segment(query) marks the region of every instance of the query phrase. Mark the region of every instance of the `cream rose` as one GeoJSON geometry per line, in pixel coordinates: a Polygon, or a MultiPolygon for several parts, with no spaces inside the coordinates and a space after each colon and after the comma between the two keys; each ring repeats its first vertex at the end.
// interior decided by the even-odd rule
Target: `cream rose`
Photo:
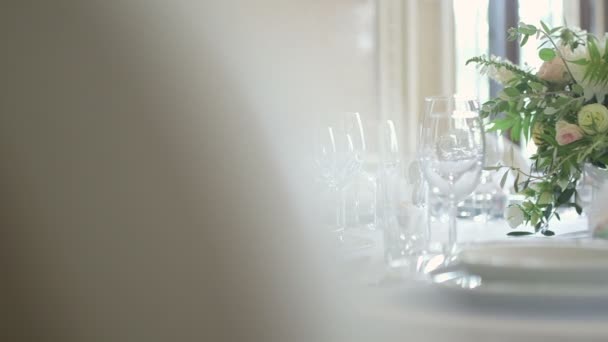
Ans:
{"type": "Polygon", "coordinates": [[[521,208],[517,205],[512,205],[508,207],[507,208],[505,212],[505,217],[508,223],[511,228],[515,228],[523,224],[524,220],[524,214],[521,208]]]}
{"type": "Polygon", "coordinates": [[[558,121],[556,125],[556,140],[559,145],[566,145],[576,141],[583,137],[583,132],[580,127],[574,124],[571,124],[565,121],[558,121]]]}
{"type": "Polygon", "coordinates": [[[564,84],[568,82],[570,78],[568,72],[564,63],[562,59],[558,57],[554,57],[551,61],[545,61],[541,66],[537,74],[538,77],[543,80],[560,84],[564,84]]]}
{"type": "Polygon", "coordinates": [[[590,104],[582,107],[578,114],[578,123],[581,128],[586,134],[590,135],[594,135],[599,133],[603,133],[608,131],[608,108],[600,104],[590,104]]]}

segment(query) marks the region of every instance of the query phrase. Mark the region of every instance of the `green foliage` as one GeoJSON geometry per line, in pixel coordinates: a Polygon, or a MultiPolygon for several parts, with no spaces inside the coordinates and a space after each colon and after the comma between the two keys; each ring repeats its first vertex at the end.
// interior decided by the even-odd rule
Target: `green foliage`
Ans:
{"type": "MultiPolygon", "coordinates": [[[[608,132],[592,135],[582,134],[581,138],[573,142],[560,144],[556,126],[558,122],[578,125],[577,114],[584,105],[597,102],[593,99],[589,101],[584,98],[585,88],[590,85],[608,87],[608,37],[602,46],[595,36],[581,33],[577,30],[564,27],[550,28],[542,21],[539,27],[522,23],[508,31],[510,40],[519,42],[521,46],[525,45],[531,36],[540,37],[539,58],[546,62],[558,58],[562,60],[569,76],[561,82],[541,79],[531,71],[520,68],[506,61],[482,56],[469,59],[466,64],[475,63],[481,71],[487,73],[498,70],[508,70],[510,78],[503,83],[504,87],[495,97],[483,104],[480,113],[487,123],[487,130],[508,133],[514,142],[534,140],[538,148],[532,158],[532,169],[524,170],[510,166],[498,165],[486,169],[504,173],[500,185],[506,182],[509,173],[515,173],[514,190],[525,196],[526,200],[519,206],[523,213],[525,223],[534,228],[534,232],[550,236],[555,234],[546,228],[553,218],[560,219],[557,209],[561,207],[572,207],[580,214],[583,210],[575,201],[578,195],[577,186],[582,174],[583,164],[589,163],[605,169],[608,164],[608,132]],[[580,48],[588,49],[587,57],[568,62],[563,55],[565,49],[575,50],[580,48]],[[569,63],[585,67],[585,73],[580,85],[570,71],[569,63]]],[[[522,236],[530,232],[514,231],[510,236],[522,236]]]]}
{"type": "Polygon", "coordinates": [[[596,85],[604,86],[608,85],[608,37],[606,38],[604,52],[599,50],[597,38],[589,34],[587,43],[589,54],[588,59],[580,59],[576,61],[577,64],[586,66],[583,80],[596,85]]]}
{"type": "Polygon", "coordinates": [[[553,60],[556,56],[556,51],[550,48],[543,48],[539,50],[539,57],[544,61],[549,61],[553,60]]]}
{"type": "Polygon", "coordinates": [[[472,63],[476,63],[480,67],[488,67],[492,66],[498,68],[503,68],[512,72],[519,78],[534,81],[542,84],[544,82],[539,79],[536,75],[513,64],[494,60],[485,56],[479,56],[477,57],[473,57],[466,61],[465,65],[472,63]]]}

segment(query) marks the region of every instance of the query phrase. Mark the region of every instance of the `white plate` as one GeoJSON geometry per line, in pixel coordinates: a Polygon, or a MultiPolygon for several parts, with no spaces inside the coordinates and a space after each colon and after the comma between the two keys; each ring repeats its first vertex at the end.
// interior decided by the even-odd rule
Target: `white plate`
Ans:
{"type": "Polygon", "coordinates": [[[452,278],[444,277],[443,270],[437,270],[431,273],[432,282],[436,285],[443,289],[452,290],[461,294],[471,294],[485,296],[531,297],[539,297],[543,298],[550,297],[579,298],[603,298],[608,300],[608,287],[598,284],[562,283],[531,283],[513,282],[483,281],[480,277],[464,273],[457,277],[452,278]]]}
{"type": "Polygon", "coordinates": [[[604,311],[608,311],[608,286],[600,283],[589,283],[591,284],[560,282],[531,282],[487,281],[476,275],[469,274],[462,268],[447,267],[435,270],[429,274],[431,281],[436,289],[450,296],[454,299],[458,299],[471,300],[476,304],[486,304],[502,306],[510,305],[539,308],[549,306],[560,306],[568,308],[575,306],[596,310],[599,308],[604,311]]]}
{"type": "Polygon", "coordinates": [[[458,259],[461,266],[468,273],[480,276],[485,282],[516,283],[586,284],[597,284],[608,285],[608,244],[604,242],[578,241],[537,240],[533,241],[485,244],[465,249],[459,254],[458,259]]]}

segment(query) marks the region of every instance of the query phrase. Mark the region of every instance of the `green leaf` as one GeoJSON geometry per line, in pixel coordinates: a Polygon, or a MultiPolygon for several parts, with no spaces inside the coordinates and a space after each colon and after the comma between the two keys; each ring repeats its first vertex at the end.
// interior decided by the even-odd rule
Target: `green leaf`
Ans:
{"type": "Polygon", "coordinates": [[[604,61],[607,62],[608,62],[608,37],[605,37],[605,45],[604,54],[603,58],[604,56],[604,61]]]}
{"type": "Polygon", "coordinates": [[[553,60],[556,56],[556,54],[554,50],[550,48],[544,48],[539,51],[539,57],[544,61],[549,61],[553,60]]]}
{"type": "Polygon", "coordinates": [[[493,122],[492,123],[492,127],[490,128],[492,131],[499,130],[503,131],[508,129],[512,127],[513,126],[515,122],[512,120],[508,118],[504,119],[497,119],[493,122]]]}
{"type": "Polygon", "coordinates": [[[581,59],[569,61],[568,62],[573,64],[580,65],[588,65],[589,63],[589,61],[585,58],[581,58],[581,59]]]}
{"type": "Polygon", "coordinates": [[[529,85],[533,90],[540,92],[544,90],[544,85],[542,83],[536,82],[530,82],[529,85]]]}
{"type": "Polygon", "coordinates": [[[520,33],[527,35],[535,35],[537,32],[537,28],[533,25],[528,25],[522,22],[519,27],[518,30],[520,33]]]}
{"type": "Polygon", "coordinates": [[[553,115],[557,113],[560,110],[552,107],[546,107],[543,112],[546,115],[553,115]]]}
{"type": "Polygon", "coordinates": [[[597,45],[594,38],[590,34],[588,41],[588,50],[592,61],[600,59],[600,53],[597,45]]]}
{"type": "Polygon", "coordinates": [[[532,116],[530,115],[528,115],[524,117],[522,125],[522,131],[524,135],[525,139],[529,140],[531,135],[531,124],[532,116]]]}
{"type": "Polygon", "coordinates": [[[508,35],[507,38],[508,41],[516,41],[519,36],[519,34],[516,28],[515,28],[512,27],[507,30],[508,35]]]}
{"type": "Polygon", "coordinates": [[[572,87],[572,89],[576,94],[580,95],[584,94],[584,89],[581,85],[577,84],[574,84],[572,87]]]}
{"type": "Polygon", "coordinates": [[[508,175],[510,170],[507,170],[502,177],[500,183],[501,188],[504,188],[508,175]]]}
{"type": "Polygon", "coordinates": [[[524,35],[520,43],[520,47],[523,47],[528,41],[530,36],[528,35],[524,35]]]}
{"type": "Polygon", "coordinates": [[[550,41],[546,40],[544,41],[538,46],[537,45],[537,50],[539,50],[545,46],[546,45],[550,44],[550,41]]]}
{"type": "Polygon", "coordinates": [[[517,237],[524,236],[532,235],[535,233],[524,231],[513,231],[508,233],[507,236],[517,237]]]}
{"type": "Polygon", "coordinates": [[[524,190],[523,191],[524,195],[527,197],[531,197],[535,195],[535,191],[534,190],[529,188],[531,178],[527,178],[523,185],[524,190]]]}
{"type": "MultiPolygon", "coordinates": [[[[555,138],[555,137],[549,135],[545,133],[541,133],[541,139],[547,142],[551,145],[554,146],[558,146],[557,142],[555,138]]],[[[548,152],[551,153],[553,152],[548,152]]]]}
{"type": "Polygon", "coordinates": [[[546,33],[549,33],[550,31],[549,27],[541,20],[540,22],[543,29],[546,33]]]}
{"type": "Polygon", "coordinates": [[[512,87],[508,87],[503,89],[503,92],[510,97],[516,97],[520,95],[521,94],[519,90],[516,88],[512,87]]]}
{"type": "Polygon", "coordinates": [[[517,101],[516,110],[519,112],[521,112],[523,108],[525,103],[523,98],[520,98],[518,102],[517,101]]]}
{"type": "Polygon", "coordinates": [[[545,236],[554,236],[555,234],[556,233],[550,230],[545,230],[540,232],[545,236]]]}
{"type": "Polygon", "coordinates": [[[471,63],[475,63],[479,62],[479,57],[474,57],[469,59],[465,62],[465,66],[471,63]]]}
{"type": "Polygon", "coordinates": [[[505,111],[508,110],[509,106],[509,102],[507,101],[502,101],[498,102],[494,110],[496,113],[500,113],[505,111]]]}
{"type": "MultiPolygon", "coordinates": [[[[485,56],[477,56],[469,59],[465,64],[472,63],[476,63],[480,68],[492,66],[496,68],[503,68],[515,74],[514,82],[516,82],[519,80],[524,79],[544,83],[544,81],[540,80],[535,74],[526,69],[517,66],[513,64],[489,58],[485,56]]],[[[514,38],[517,39],[517,37],[514,38]]]]}
{"type": "Polygon", "coordinates": [[[510,136],[512,141],[515,142],[519,142],[521,137],[521,122],[517,120],[511,129],[510,136]]]}
{"type": "Polygon", "coordinates": [[[519,185],[518,185],[520,177],[520,173],[518,172],[514,182],[514,187],[515,193],[519,193],[519,185]]]}
{"type": "Polygon", "coordinates": [[[545,219],[547,219],[548,220],[551,214],[553,209],[553,205],[549,204],[546,209],[545,208],[544,215],[545,219]]]}
{"type": "Polygon", "coordinates": [[[510,96],[503,90],[501,91],[496,95],[501,99],[506,101],[510,100],[511,96],[510,96]]]}
{"type": "Polygon", "coordinates": [[[540,217],[538,213],[537,212],[533,212],[530,216],[530,224],[534,226],[535,226],[539,223],[540,217]]]}
{"type": "Polygon", "coordinates": [[[572,196],[574,194],[575,190],[574,188],[569,188],[565,190],[558,196],[557,203],[558,206],[562,204],[564,204],[568,202],[572,196]]]}

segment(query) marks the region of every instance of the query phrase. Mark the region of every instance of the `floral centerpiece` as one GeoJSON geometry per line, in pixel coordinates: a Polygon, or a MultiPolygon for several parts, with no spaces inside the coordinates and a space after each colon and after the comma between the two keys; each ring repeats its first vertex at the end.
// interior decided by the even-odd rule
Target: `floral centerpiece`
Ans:
{"type": "MultiPolygon", "coordinates": [[[[579,29],[564,27],[551,28],[541,21],[540,27],[523,23],[509,30],[509,40],[517,41],[523,47],[533,35],[539,39],[538,56],[544,62],[537,72],[528,67],[520,67],[500,58],[483,56],[472,58],[466,63],[476,63],[479,70],[504,86],[497,97],[483,104],[480,115],[488,122],[488,130],[509,132],[512,140],[516,142],[522,139],[533,140],[538,150],[532,157],[532,166],[530,170],[500,165],[487,168],[505,172],[501,182],[503,186],[509,172],[515,173],[514,190],[526,196],[524,203],[508,206],[505,217],[513,228],[525,223],[534,227],[534,231],[549,235],[555,234],[547,227],[552,218],[560,219],[558,207],[567,206],[574,207],[579,214],[584,210],[577,202],[577,184],[580,180],[586,163],[605,169],[608,164],[608,75],[608,34],[600,39],[579,29]]],[[[522,231],[509,233],[513,235],[533,234],[522,231]]]]}

